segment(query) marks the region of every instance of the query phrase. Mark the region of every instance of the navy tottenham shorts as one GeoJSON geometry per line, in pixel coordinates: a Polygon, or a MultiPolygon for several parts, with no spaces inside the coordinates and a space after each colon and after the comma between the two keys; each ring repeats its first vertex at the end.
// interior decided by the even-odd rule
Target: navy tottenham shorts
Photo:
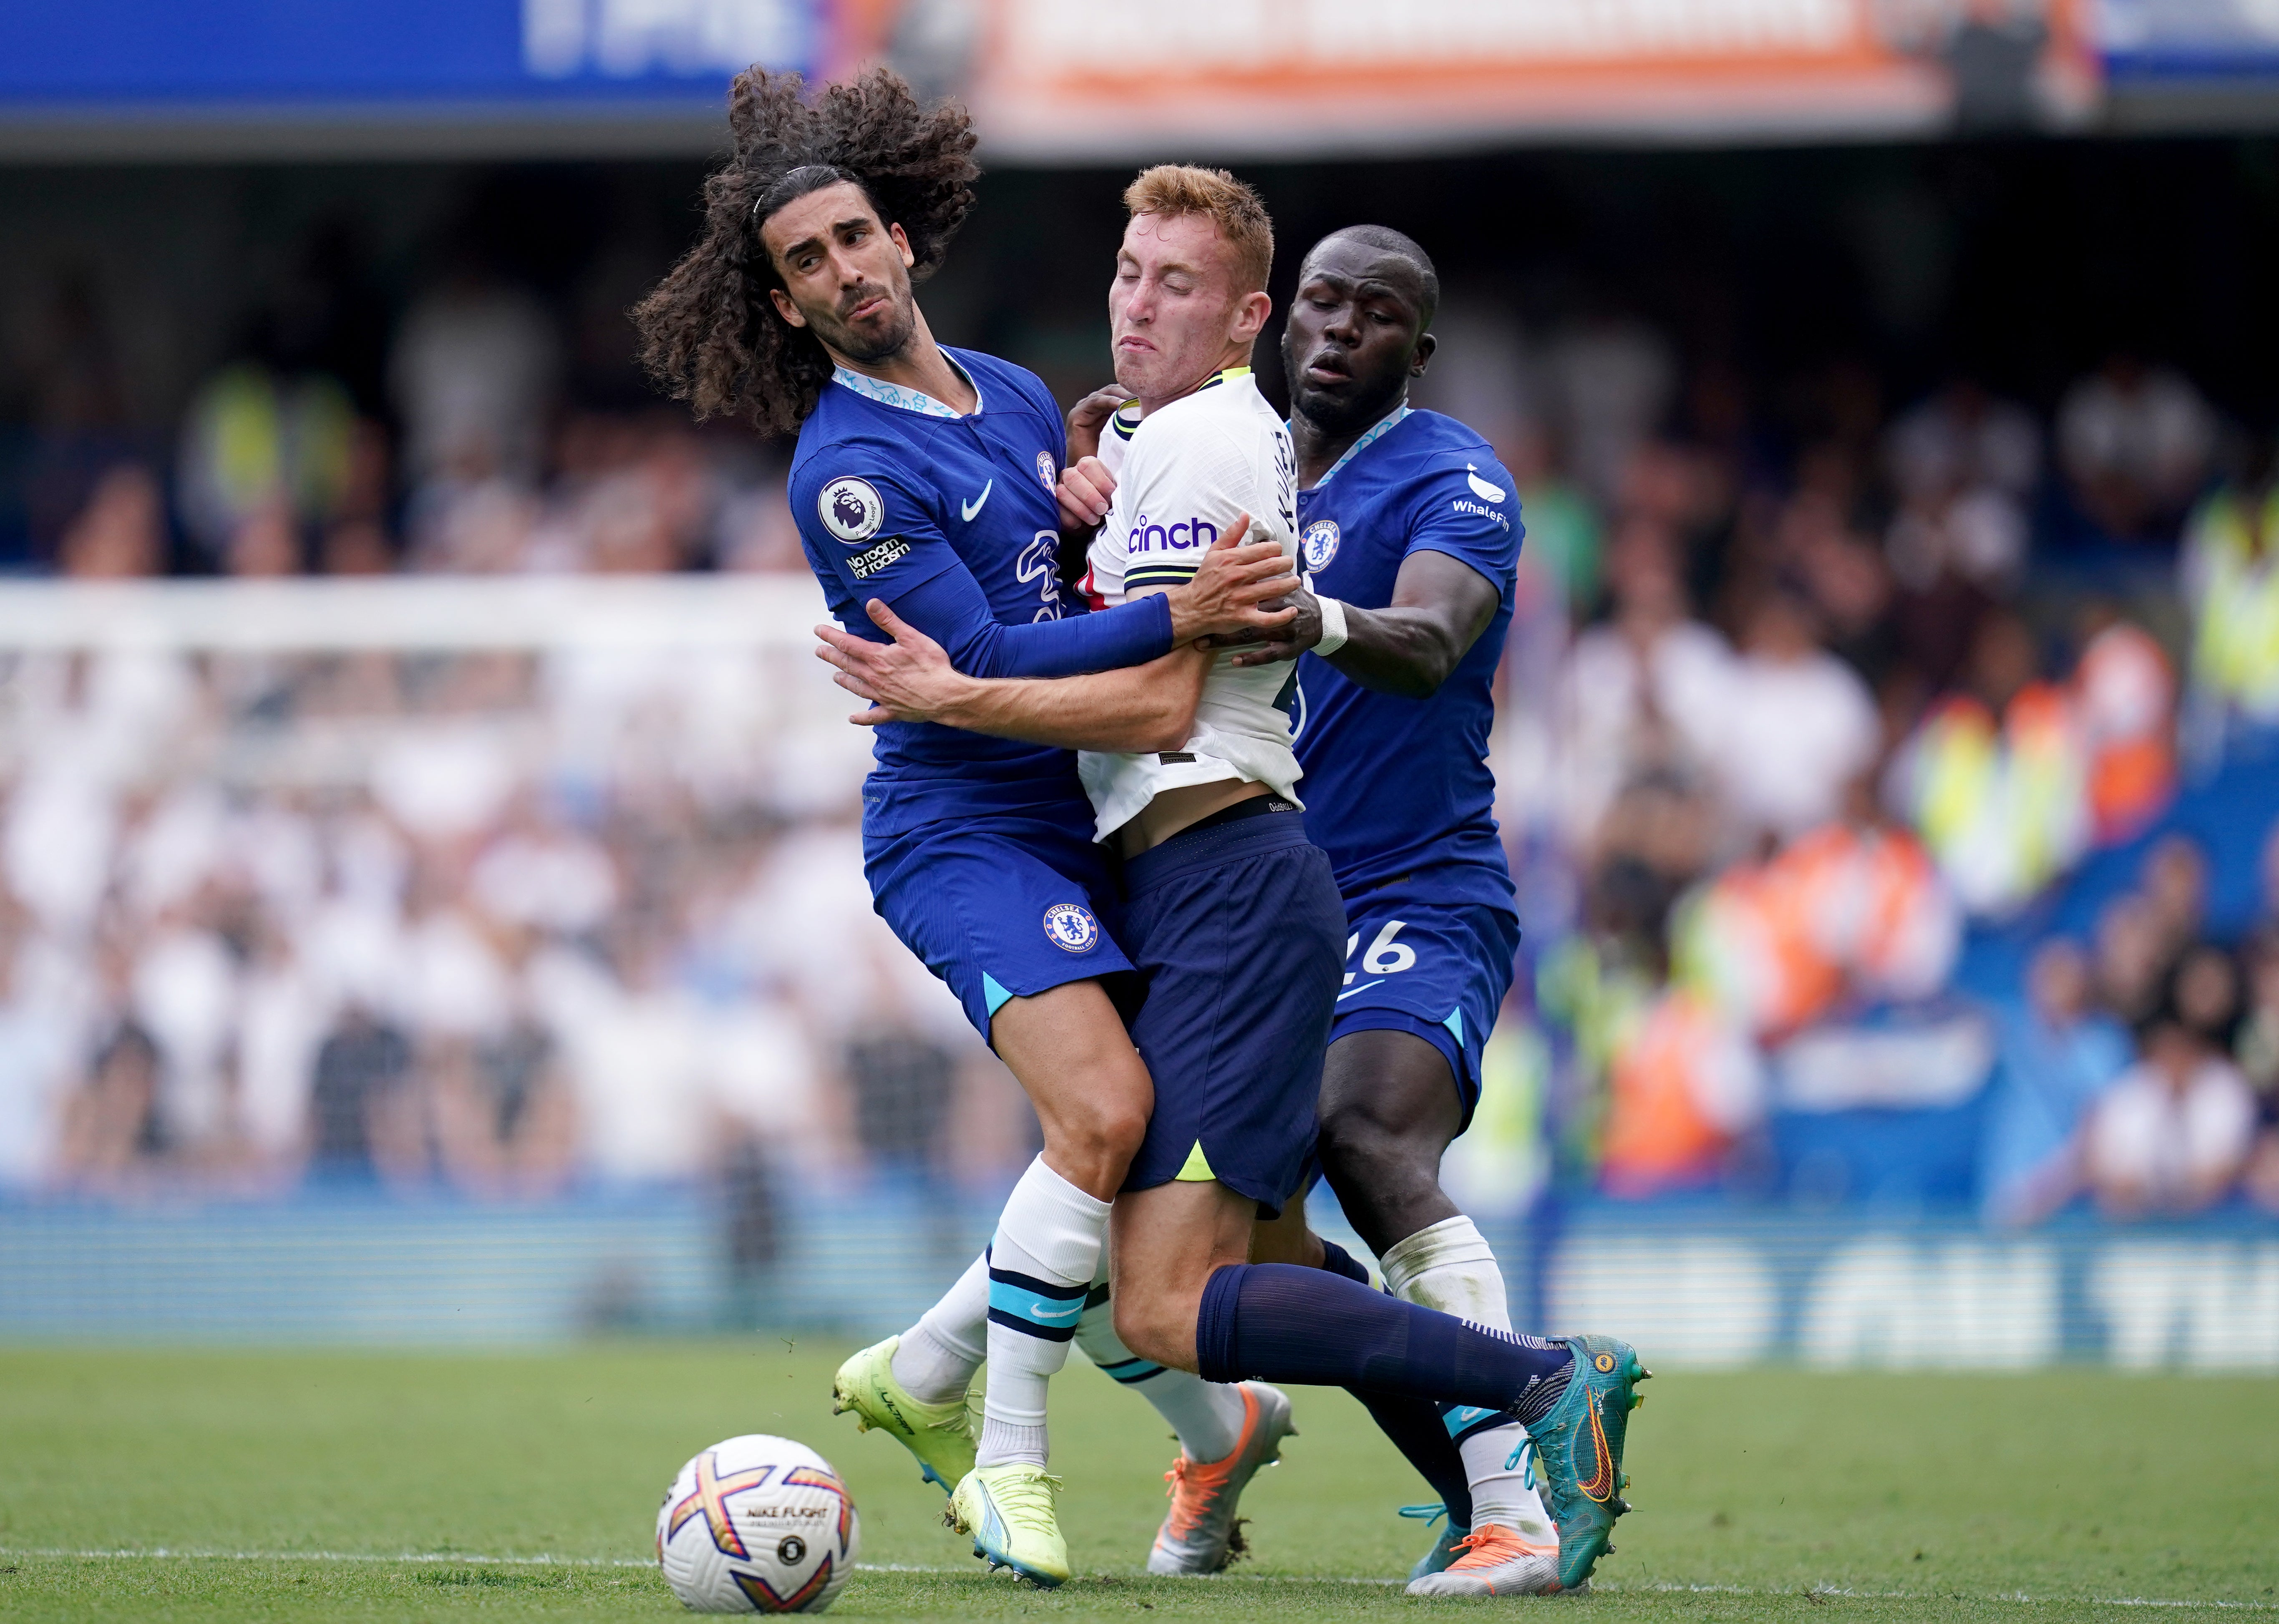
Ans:
{"type": "Polygon", "coordinates": [[[1053,818],[1046,808],[1029,815],[999,813],[930,823],[898,837],[866,838],[866,869],[877,910],[907,946],[955,992],[976,1030],[987,1040],[993,1015],[1011,997],[1033,995],[1067,983],[1094,977],[1125,979],[1132,963],[1111,934],[1116,907],[1109,858],[1092,839],[1090,806],[1076,798],[1067,818],[1053,818]]]}
{"type": "Polygon", "coordinates": [[[1347,955],[1331,1041],[1359,1030],[1405,1030],[1432,1045],[1447,1060],[1462,1104],[1461,1132],[1468,1127],[1479,1098],[1481,1052],[1511,984],[1520,933],[1515,912],[1474,900],[1433,899],[1425,889],[1397,880],[1352,897],[1347,955]]]}
{"type": "Polygon", "coordinates": [[[1155,1081],[1155,1113],[1124,1187],[1138,1191],[1180,1179],[1213,1179],[1277,1212],[1296,1190],[1314,1145],[1321,1074],[1345,946],[1345,918],[1328,856],[1307,839],[1301,816],[1293,811],[1253,816],[1184,831],[1125,863],[1122,940],[1140,975],[1142,1001],[1131,1034],[1155,1081]]]}

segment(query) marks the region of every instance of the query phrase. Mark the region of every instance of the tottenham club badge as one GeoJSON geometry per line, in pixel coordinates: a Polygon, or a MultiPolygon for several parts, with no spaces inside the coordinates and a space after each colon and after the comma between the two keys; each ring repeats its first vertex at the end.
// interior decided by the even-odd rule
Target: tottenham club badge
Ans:
{"type": "Polygon", "coordinates": [[[1095,946],[1100,938],[1099,927],[1093,915],[1081,905],[1063,903],[1048,908],[1042,917],[1046,933],[1055,945],[1071,954],[1087,953],[1095,946]]]}
{"type": "Polygon", "coordinates": [[[1308,573],[1317,573],[1328,567],[1336,555],[1341,537],[1339,525],[1334,520],[1322,519],[1307,526],[1301,539],[1301,548],[1308,573]]]}
{"type": "Polygon", "coordinates": [[[826,530],[840,541],[849,546],[857,545],[875,534],[883,522],[884,504],[878,492],[869,482],[857,477],[843,476],[830,480],[822,489],[818,501],[819,516],[826,530]]]}

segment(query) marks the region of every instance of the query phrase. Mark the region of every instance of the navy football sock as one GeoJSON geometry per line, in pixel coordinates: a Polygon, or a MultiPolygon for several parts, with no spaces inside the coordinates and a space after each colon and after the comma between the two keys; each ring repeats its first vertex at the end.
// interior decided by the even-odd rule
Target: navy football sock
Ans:
{"type": "MultiPolygon", "coordinates": [[[[1436,1404],[1422,1398],[1370,1389],[1348,1389],[1393,1444],[1440,1497],[1454,1524],[1469,1528],[1472,1498],[1463,1461],[1436,1404]]],[[[1324,1239],[1324,1269],[1366,1288],[1370,1285],[1370,1270],[1336,1243],[1324,1239]]]]}
{"type": "Polygon", "coordinates": [[[1562,1387],[1572,1358],[1569,1349],[1532,1337],[1494,1331],[1385,1295],[1323,1270],[1278,1264],[1229,1264],[1214,1272],[1202,1296],[1197,1327],[1198,1363],[1207,1381],[1260,1380],[1372,1390],[1495,1410],[1536,1408],[1554,1377],[1562,1387]]]}

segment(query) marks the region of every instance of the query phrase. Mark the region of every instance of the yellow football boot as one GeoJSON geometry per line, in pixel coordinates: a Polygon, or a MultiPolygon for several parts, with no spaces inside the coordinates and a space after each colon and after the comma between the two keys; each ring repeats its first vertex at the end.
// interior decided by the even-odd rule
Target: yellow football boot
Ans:
{"type": "Polygon", "coordinates": [[[856,1413],[859,1430],[880,1429],[904,1445],[919,1462],[923,1477],[948,1493],[974,1468],[976,1444],[971,1415],[965,1397],[940,1404],[922,1403],[912,1397],[893,1376],[892,1360],[900,1339],[895,1336],[852,1355],[839,1369],[833,1383],[834,1413],[856,1413]]]}

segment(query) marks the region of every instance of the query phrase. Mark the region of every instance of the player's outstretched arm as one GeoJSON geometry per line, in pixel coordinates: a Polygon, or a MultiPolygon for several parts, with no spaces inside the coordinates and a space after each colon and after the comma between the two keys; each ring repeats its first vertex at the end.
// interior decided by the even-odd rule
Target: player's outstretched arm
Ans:
{"type": "Polygon", "coordinates": [[[865,726],[890,721],[929,721],[996,736],[1067,748],[1124,752],[1177,749],[1187,740],[1212,655],[1185,647],[1145,665],[1058,679],[974,678],[957,671],[940,646],[904,621],[886,603],[872,599],[865,609],[892,641],[881,644],[851,637],[834,625],[817,625],[818,656],[836,668],[835,681],[871,705],[849,719],[865,726]]]}
{"type": "MultiPolygon", "coordinates": [[[[1251,519],[1240,513],[1206,552],[1200,565],[1186,581],[1161,592],[1170,609],[1175,649],[1209,637],[1225,643],[1248,643],[1271,638],[1294,624],[1299,611],[1282,601],[1301,586],[1278,545],[1271,541],[1245,542],[1251,519]]],[[[1134,592],[1132,602],[1151,594],[1134,592]]]]}
{"type": "MultiPolygon", "coordinates": [[[[1412,698],[1430,697],[1447,678],[1493,619],[1500,599],[1494,585],[1469,565],[1447,554],[1420,549],[1408,555],[1397,574],[1392,604],[1373,611],[1344,605],[1347,640],[1329,659],[1339,670],[1365,687],[1412,698]]],[[[1235,655],[1233,664],[1251,667],[1293,658],[1321,641],[1323,624],[1318,601],[1302,590],[1289,601],[1299,611],[1289,635],[1235,655]]]]}
{"type": "Polygon", "coordinates": [[[1213,656],[1204,650],[1184,647],[1147,665],[1066,679],[990,682],[967,699],[952,724],[990,734],[1068,748],[1104,752],[1144,753],[1180,749],[1192,736],[1195,712],[1213,656]]]}
{"type": "MultiPolygon", "coordinates": [[[[1243,512],[1218,537],[1191,576],[1163,596],[1171,614],[1175,646],[1208,637],[1224,646],[1269,641],[1294,624],[1300,611],[1283,601],[1296,592],[1300,583],[1274,542],[1246,542],[1251,518],[1243,512]]],[[[1116,478],[1095,457],[1063,470],[1056,491],[1065,530],[1086,530],[1096,525],[1106,514],[1117,485],[1116,478]]]]}
{"type": "MultiPolygon", "coordinates": [[[[1001,622],[967,562],[946,540],[923,491],[914,487],[908,472],[888,463],[866,460],[826,479],[812,470],[794,478],[794,512],[802,515],[802,532],[826,579],[856,600],[874,596],[894,603],[901,616],[944,647],[956,669],[980,677],[1055,678],[1143,664],[1203,634],[1230,633],[1244,643],[1288,624],[1291,615],[1258,607],[1285,591],[1288,572],[1275,548],[1259,545],[1213,561],[1209,578],[1193,593],[1163,602],[1122,605],[1102,613],[1001,622]]],[[[1024,581],[1041,578],[1026,555],[1018,563],[1024,581]]],[[[1042,601],[1050,606],[1058,594],[1049,590],[1042,601]]]]}
{"type": "Polygon", "coordinates": [[[1278,633],[1293,620],[1295,610],[1263,605],[1287,594],[1297,584],[1278,548],[1269,543],[1214,548],[1193,579],[1160,605],[1136,601],[1100,613],[1009,624],[996,620],[982,589],[962,561],[899,593],[886,594],[902,618],[940,644],[956,670],[976,677],[1054,678],[1143,664],[1204,636],[1217,635],[1231,644],[1247,644],[1278,633]]]}

